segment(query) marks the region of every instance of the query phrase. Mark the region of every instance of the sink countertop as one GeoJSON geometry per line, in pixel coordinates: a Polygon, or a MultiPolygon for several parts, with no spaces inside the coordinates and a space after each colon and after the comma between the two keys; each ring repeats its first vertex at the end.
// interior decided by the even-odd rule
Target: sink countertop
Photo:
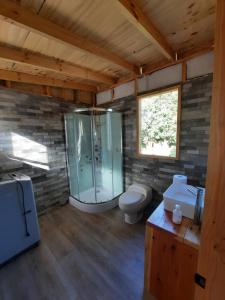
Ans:
{"type": "Polygon", "coordinates": [[[178,225],[173,223],[172,220],[172,213],[168,211],[164,210],[164,207],[162,202],[150,216],[147,221],[147,225],[150,226],[155,227],[158,229],[163,230],[175,236],[176,239],[197,249],[199,249],[200,243],[200,231],[199,226],[193,224],[193,220],[190,219],[185,217],[182,218],[182,223],[178,225]]]}

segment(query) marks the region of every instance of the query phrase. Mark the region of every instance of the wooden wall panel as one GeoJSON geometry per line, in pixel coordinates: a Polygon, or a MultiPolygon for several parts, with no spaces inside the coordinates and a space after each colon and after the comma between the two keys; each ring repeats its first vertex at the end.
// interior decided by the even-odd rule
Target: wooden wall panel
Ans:
{"type": "Polygon", "coordinates": [[[160,230],[154,229],[153,236],[154,242],[152,242],[151,256],[152,258],[151,263],[150,286],[150,290],[153,295],[157,297],[157,300],[194,300],[194,277],[197,267],[198,250],[197,250],[178,241],[171,235],[160,230]]]}
{"type": "Polygon", "coordinates": [[[205,290],[196,284],[196,300],[225,300],[225,162],[225,87],[224,83],[225,73],[225,0],[217,0],[217,6],[216,38],[215,45],[215,58],[214,77],[213,92],[211,114],[211,119],[210,142],[208,156],[208,166],[206,188],[206,197],[200,251],[198,266],[198,271],[202,276],[206,278],[206,285],[205,290]]]}

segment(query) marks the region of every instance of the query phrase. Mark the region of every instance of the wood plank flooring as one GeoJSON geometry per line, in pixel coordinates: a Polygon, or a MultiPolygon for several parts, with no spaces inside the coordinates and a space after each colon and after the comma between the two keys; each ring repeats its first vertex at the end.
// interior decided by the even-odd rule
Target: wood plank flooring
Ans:
{"type": "Polygon", "coordinates": [[[134,225],[125,224],[121,211],[117,208],[101,214],[89,214],[81,212],[67,204],[39,218],[42,242],[38,247],[27,252],[0,269],[0,300],[7,300],[76,300],[138,300],[143,299],[144,263],[144,241],[145,221],[134,225]]]}

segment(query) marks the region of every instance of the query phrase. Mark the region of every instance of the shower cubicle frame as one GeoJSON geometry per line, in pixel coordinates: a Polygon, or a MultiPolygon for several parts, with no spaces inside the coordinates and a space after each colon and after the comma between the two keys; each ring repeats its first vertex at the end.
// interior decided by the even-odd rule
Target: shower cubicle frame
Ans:
{"type": "MultiPolygon", "coordinates": [[[[106,211],[115,207],[118,205],[118,201],[119,195],[109,201],[97,203],[87,203],[83,202],[78,199],[77,199],[70,194],[69,199],[69,203],[80,210],[85,212],[92,213],[98,213],[106,211]]],[[[88,108],[78,108],[73,111],[73,113],[92,112],[96,111],[99,112],[108,112],[113,113],[113,109],[101,108],[95,107],[92,107],[88,108]]],[[[64,120],[65,125],[66,145],[66,159],[68,174],[68,183],[69,181],[70,174],[69,167],[69,161],[67,147],[68,139],[67,132],[66,127],[67,129],[67,121],[65,117],[64,120]]],[[[95,166],[96,163],[94,157],[94,141],[93,136],[91,142],[92,152],[92,156],[93,160],[94,168],[92,168],[92,172],[93,180],[96,181],[95,174],[94,174],[96,169],[95,166]]],[[[121,148],[122,162],[123,160],[122,137],[122,132],[121,133],[121,148]]],[[[93,135],[93,115],[91,115],[91,129],[93,135]]],[[[95,198],[96,196],[96,182],[94,182],[95,192],[95,198]]],[[[123,168],[121,165],[121,171],[123,175],[123,168]]],[[[123,176],[122,179],[123,181],[123,176]]],[[[122,127],[121,130],[122,131],[122,127]]]]}

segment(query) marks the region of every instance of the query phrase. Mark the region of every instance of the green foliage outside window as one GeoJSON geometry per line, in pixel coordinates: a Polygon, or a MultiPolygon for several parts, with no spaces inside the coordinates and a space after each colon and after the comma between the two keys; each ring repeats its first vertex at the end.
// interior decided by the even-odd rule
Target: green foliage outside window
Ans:
{"type": "Polygon", "coordinates": [[[177,122],[178,104],[178,88],[175,89],[147,96],[144,96],[140,101],[140,109],[139,113],[140,123],[140,145],[141,149],[144,154],[148,154],[168,156],[175,157],[176,155],[177,122]],[[161,152],[159,154],[153,152],[155,151],[161,152]]]}

